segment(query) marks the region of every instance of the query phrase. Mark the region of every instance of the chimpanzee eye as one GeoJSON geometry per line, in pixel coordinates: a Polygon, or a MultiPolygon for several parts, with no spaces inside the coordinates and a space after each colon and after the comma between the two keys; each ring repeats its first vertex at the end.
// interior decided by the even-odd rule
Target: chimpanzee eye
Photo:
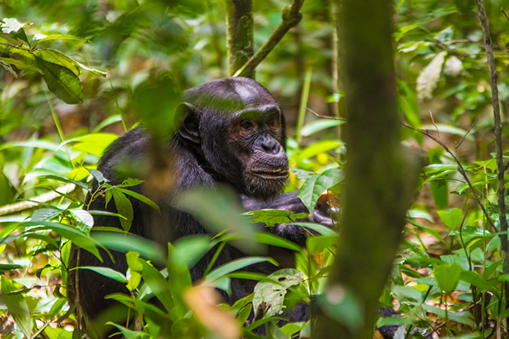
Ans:
{"type": "Polygon", "coordinates": [[[250,129],[254,126],[252,122],[248,120],[243,120],[240,124],[240,126],[244,129],[250,129]]]}
{"type": "Polygon", "coordinates": [[[266,121],[266,125],[269,126],[274,126],[274,125],[276,122],[276,118],[273,116],[269,117],[266,121]]]}

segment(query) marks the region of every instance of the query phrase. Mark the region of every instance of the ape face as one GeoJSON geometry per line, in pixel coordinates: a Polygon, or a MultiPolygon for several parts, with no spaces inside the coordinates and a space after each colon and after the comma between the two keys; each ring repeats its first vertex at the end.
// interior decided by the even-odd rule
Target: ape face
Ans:
{"type": "Polygon", "coordinates": [[[178,135],[200,147],[197,158],[202,158],[203,168],[214,176],[219,181],[225,181],[241,193],[253,198],[267,200],[276,197],[282,190],[289,176],[288,169],[288,159],[285,152],[286,141],[284,116],[278,104],[266,89],[251,79],[241,78],[232,78],[213,81],[193,89],[193,93],[187,95],[190,102],[186,103],[186,110],[178,135]]]}

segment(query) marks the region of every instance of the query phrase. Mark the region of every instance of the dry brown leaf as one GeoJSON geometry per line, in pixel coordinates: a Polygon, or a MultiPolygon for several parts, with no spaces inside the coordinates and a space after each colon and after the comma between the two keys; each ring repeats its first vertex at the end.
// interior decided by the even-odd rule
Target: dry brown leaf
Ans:
{"type": "Polygon", "coordinates": [[[238,339],[241,334],[241,328],[237,321],[228,313],[217,306],[221,303],[222,299],[218,292],[213,287],[202,285],[197,285],[186,291],[184,295],[184,299],[200,322],[204,325],[212,332],[220,338],[227,339],[238,339]]]}

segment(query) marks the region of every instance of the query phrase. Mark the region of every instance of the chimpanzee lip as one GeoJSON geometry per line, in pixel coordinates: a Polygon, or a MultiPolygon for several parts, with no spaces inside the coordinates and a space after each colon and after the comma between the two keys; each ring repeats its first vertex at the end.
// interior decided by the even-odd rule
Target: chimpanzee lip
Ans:
{"type": "Polygon", "coordinates": [[[266,179],[286,179],[289,175],[288,170],[278,169],[271,170],[267,169],[256,169],[258,170],[253,170],[252,173],[257,176],[266,179]]]}

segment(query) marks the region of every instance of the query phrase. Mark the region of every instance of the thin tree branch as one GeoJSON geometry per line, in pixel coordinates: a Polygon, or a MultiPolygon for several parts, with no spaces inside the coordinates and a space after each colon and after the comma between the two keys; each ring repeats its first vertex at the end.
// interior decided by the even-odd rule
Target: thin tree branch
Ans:
{"type": "MultiPolygon", "coordinates": [[[[492,42],[489,29],[488,20],[484,7],[483,0],[476,0],[479,13],[479,17],[484,37],[485,47],[489,69],[490,84],[491,88],[494,119],[494,123],[497,170],[497,188],[498,204],[500,225],[501,255],[503,270],[503,274],[509,274],[508,236],[507,235],[508,225],[506,217],[505,192],[504,173],[505,166],[503,157],[502,134],[502,128],[499,101],[496,66],[493,51],[492,42]]],[[[509,282],[504,283],[506,291],[509,290],[509,282]]],[[[506,309],[509,308],[509,298],[506,297],[506,309]]],[[[509,321],[505,322],[509,325],[509,321]]]]}
{"type": "Polygon", "coordinates": [[[305,107],[306,110],[310,112],[316,116],[320,118],[327,119],[338,120],[342,121],[346,121],[347,119],[345,118],[330,116],[321,115],[317,113],[309,108],[305,107]]]}
{"type": "Polygon", "coordinates": [[[495,227],[494,223],[489,216],[485,208],[477,194],[467,175],[465,170],[458,158],[444,143],[435,137],[430,134],[428,130],[424,131],[413,127],[404,123],[401,124],[406,127],[421,133],[437,143],[448,153],[449,153],[458,166],[458,170],[465,180],[470,188],[473,194],[475,199],[479,206],[482,210],[489,223],[494,231],[494,232],[499,233],[498,229],[495,227]]]}
{"type": "Polygon", "coordinates": [[[303,4],[304,0],[293,0],[292,4],[285,7],[282,14],[282,21],[268,40],[234,75],[236,77],[245,76],[253,73],[255,68],[259,65],[274,48],[289,30],[300,22],[303,14],[299,12],[303,4]]]}
{"type": "Polygon", "coordinates": [[[499,0],[500,9],[508,21],[509,21],[509,17],[505,11],[500,1],[499,0]]]}
{"type": "Polygon", "coordinates": [[[66,194],[71,192],[77,187],[73,184],[67,184],[57,188],[55,191],[45,193],[31,199],[31,201],[23,201],[3,206],[0,207],[0,215],[5,215],[14,213],[33,208],[39,206],[38,202],[39,203],[45,203],[50,201],[61,197],[61,194],[66,194]]]}

